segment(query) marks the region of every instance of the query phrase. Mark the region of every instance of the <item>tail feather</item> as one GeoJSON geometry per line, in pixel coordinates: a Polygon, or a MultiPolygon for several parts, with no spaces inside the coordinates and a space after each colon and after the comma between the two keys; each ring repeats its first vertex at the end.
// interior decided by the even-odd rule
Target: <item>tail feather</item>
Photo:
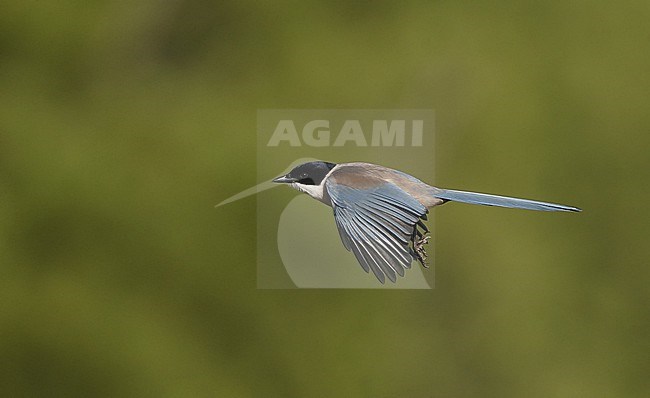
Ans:
{"type": "Polygon", "coordinates": [[[441,192],[436,192],[435,197],[446,200],[464,203],[482,205],[524,209],[542,211],[562,211],[579,212],[582,210],[575,207],[538,201],[523,199],[478,193],[450,190],[441,190],[441,192]]]}

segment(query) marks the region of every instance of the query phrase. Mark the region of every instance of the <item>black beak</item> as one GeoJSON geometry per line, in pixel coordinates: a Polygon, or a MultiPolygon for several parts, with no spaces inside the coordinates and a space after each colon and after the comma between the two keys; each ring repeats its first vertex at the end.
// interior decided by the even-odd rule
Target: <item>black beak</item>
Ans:
{"type": "Polygon", "coordinates": [[[272,180],[272,182],[277,183],[291,183],[296,182],[296,179],[291,177],[288,177],[286,174],[285,176],[281,176],[276,178],[272,180]]]}

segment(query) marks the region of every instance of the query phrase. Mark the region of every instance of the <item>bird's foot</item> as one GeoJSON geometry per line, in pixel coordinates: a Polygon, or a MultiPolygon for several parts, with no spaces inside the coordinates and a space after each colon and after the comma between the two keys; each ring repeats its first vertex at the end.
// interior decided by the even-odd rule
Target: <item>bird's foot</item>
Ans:
{"type": "Polygon", "coordinates": [[[421,263],[424,268],[429,268],[427,261],[427,254],[424,245],[429,243],[430,237],[429,235],[423,235],[425,236],[419,235],[414,242],[414,249],[416,256],[417,260],[421,263]]]}

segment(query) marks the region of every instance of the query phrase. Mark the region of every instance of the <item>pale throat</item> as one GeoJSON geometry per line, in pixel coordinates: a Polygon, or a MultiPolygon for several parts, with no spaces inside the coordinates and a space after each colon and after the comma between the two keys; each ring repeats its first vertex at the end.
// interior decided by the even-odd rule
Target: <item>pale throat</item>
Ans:
{"type": "Polygon", "coordinates": [[[306,193],[313,198],[318,200],[322,202],[326,202],[323,200],[324,194],[324,181],[319,185],[308,185],[297,183],[292,183],[290,184],[292,188],[302,192],[306,193]]]}

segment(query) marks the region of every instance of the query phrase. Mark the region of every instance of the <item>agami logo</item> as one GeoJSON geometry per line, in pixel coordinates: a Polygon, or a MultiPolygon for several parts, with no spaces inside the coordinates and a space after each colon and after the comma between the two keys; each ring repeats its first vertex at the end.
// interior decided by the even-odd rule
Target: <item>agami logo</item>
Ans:
{"type": "MultiPolygon", "coordinates": [[[[223,201],[220,205],[279,186],[270,179],[286,174],[296,166],[313,160],[302,158],[307,155],[330,161],[363,161],[372,163],[404,165],[431,173],[435,168],[435,115],[433,109],[258,109],[256,128],[257,180],[261,183],[223,201]],[[279,171],[287,160],[301,158],[284,172],[279,171]]],[[[358,266],[357,259],[343,246],[330,208],[317,203],[308,195],[290,196],[286,193],[268,194],[266,199],[258,201],[256,210],[257,230],[257,287],[265,289],[308,288],[379,288],[376,279],[371,278],[358,266]],[[309,218],[309,225],[305,225],[307,214],[309,218]]],[[[432,287],[419,267],[413,267],[407,276],[397,284],[380,285],[387,289],[428,289],[432,287]]],[[[428,272],[430,283],[434,280],[433,272],[428,272]]]]}
{"type": "Polygon", "coordinates": [[[419,147],[423,146],[423,140],[424,120],[396,120],[373,120],[369,123],[362,124],[360,120],[345,120],[339,128],[332,126],[329,120],[311,120],[299,126],[294,120],[279,120],[267,144],[268,147],[288,146],[297,147],[304,145],[315,147],[342,147],[348,145],[360,147],[401,147],[408,146],[419,147]]]}

